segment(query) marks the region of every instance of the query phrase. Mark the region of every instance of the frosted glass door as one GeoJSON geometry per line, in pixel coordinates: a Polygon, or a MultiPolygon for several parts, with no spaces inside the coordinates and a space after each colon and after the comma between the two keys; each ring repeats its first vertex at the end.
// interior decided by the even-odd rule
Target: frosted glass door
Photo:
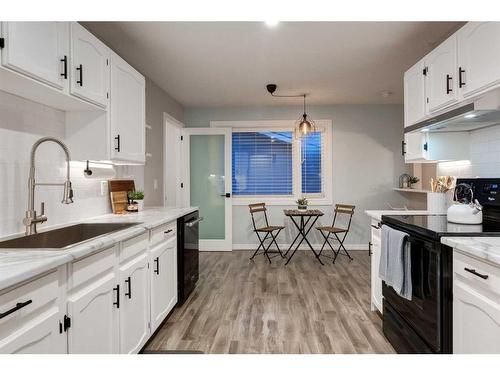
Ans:
{"type": "Polygon", "coordinates": [[[184,144],[187,162],[185,174],[189,181],[187,194],[189,198],[188,205],[199,207],[199,215],[204,218],[199,225],[200,250],[227,251],[232,249],[231,232],[231,214],[232,210],[231,203],[231,133],[229,129],[217,128],[202,128],[198,129],[185,129],[188,144],[184,144]]]}
{"type": "Polygon", "coordinates": [[[211,239],[221,240],[225,238],[225,179],[224,162],[225,142],[224,135],[191,135],[190,140],[190,193],[191,205],[198,206],[200,210],[200,215],[205,219],[200,223],[199,232],[200,239],[206,240],[211,239]]]}

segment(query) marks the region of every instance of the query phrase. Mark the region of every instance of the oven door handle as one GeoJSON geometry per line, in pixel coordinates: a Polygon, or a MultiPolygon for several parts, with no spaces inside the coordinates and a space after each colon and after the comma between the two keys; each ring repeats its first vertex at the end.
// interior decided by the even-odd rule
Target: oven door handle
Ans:
{"type": "Polygon", "coordinates": [[[202,217],[197,218],[199,219],[195,219],[185,223],[186,226],[188,227],[192,227],[196,224],[197,224],[205,219],[202,217]]]}

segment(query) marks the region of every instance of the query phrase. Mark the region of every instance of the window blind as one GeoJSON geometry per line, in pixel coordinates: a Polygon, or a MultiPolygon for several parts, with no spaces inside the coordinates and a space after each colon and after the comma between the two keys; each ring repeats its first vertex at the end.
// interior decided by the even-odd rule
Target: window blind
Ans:
{"type": "Polygon", "coordinates": [[[301,178],[302,194],[318,194],[323,192],[322,169],[322,155],[323,151],[322,134],[319,132],[315,132],[301,138],[301,178]]]}
{"type": "Polygon", "coordinates": [[[293,179],[292,148],[293,136],[291,131],[270,131],[250,132],[245,131],[241,132],[233,132],[232,137],[232,190],[234,196],[257,195],[293,195],[293,179]]]}

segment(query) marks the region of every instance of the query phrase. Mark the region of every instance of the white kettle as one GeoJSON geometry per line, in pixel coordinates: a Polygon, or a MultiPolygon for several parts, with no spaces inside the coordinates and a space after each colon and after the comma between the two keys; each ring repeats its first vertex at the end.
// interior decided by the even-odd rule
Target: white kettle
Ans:
{"type": "Polygon", "coordinates": [[[475,200],[473,196],[473,191],[470,185],[466,184],[460,184],[455,188],[455,192],[454,199],[455,203],[447,209],[447,218],[448,222],[460,224],[482,224],[483,219],[482,207],[476,198],[475,200]],[[471,196],[470,203],[462,203],[457,200],[457,188],[462,185],[469,190],[471,196]]]}

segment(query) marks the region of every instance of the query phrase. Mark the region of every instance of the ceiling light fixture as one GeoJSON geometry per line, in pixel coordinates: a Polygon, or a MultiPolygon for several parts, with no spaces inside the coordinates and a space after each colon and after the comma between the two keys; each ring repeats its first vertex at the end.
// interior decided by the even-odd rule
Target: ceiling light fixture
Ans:
{"type": "Polygon", "coordinates": [[[275,20],[269,20],[265,21],[265,24],[269,27],[276,27],[279,23],[279,21],[275,20]]]}
{"type": "Polygon", "coordinates": [[[306,94],[294,95],[276,95],[275,92],[277,88],[277,84],[269,84],[265,86],[267,90],[273,97],[285,97],[294,98],[303,97],[303,113],[295,123],[294,131],[294,135],[296,139],[306,136],[310,133],[317,131],[314,121],[307,115],[306,110],[306,94]]]}

